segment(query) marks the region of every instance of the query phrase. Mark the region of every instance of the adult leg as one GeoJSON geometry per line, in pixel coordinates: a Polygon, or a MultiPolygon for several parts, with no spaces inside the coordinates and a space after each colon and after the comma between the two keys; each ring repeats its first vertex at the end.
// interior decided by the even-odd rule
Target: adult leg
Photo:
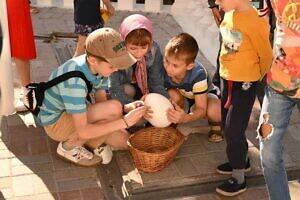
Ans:
{"type": "Polygon", "coordinates": [[[26,111],[27,109],[24,105],[23,100],[22,102],[23,95],[25,91],[25,86],[30,83],[31,78],[30,77],[30,61],[25,59],[15,58],[14,59],[15,63],[18,74],[21,81],[21,87],[22,85],[24,92],[23,90],[20,94],[20,96],[15,103],[15,108],[17,112],[19,112],[26,111]]]}
{"type": "MultiPolygon", "coordinates": [[[[290,117],[292,110],[295,105],[295,100],[289,98],[276,92],[272,89],[268,87],[266,90],[266,92],[260,117],[260,124],[258,128],[258,134],[260,141],[260,153],[263,171],[269,194],[271,200],[289,200],[290,198],[287,176],[286,174],[283,157],[283,138],[289,123],[290,117]]],[[[298,104],[299,106],[299,99],[298,104]]]]}
{"type": "Polygon", "coordinates": [[[30,83],[30,61],[25,59],[15,58],[14,59],[16,66],[16,68],[18,72],[19,76],[21,80],[21,85],[24,87],[28,84],[30,83]]]}
{"type": "Polygon", "coordinates": [[[76,57],[81,55],[85,53],[85,49],[84,47],[87,36],[82,35],[78,35],[78,39],[76,49],[73,57],[76,57]]]}

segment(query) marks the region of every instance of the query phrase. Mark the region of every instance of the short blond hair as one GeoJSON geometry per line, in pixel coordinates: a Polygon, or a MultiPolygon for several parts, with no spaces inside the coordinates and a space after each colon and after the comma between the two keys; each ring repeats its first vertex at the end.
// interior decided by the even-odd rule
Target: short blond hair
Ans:
{"type": "Polygon", "coordinates": [[[169,41],[165,47],[165,51],[166,55],[171,56],[175,56],[175,58],[180,59],[184,59],[187,65],[188,64],[193,63],[195,60],[198,53],[199,49],[197,42],[194,37],[187,33],[180,33],[169,40],[169,41]]]}

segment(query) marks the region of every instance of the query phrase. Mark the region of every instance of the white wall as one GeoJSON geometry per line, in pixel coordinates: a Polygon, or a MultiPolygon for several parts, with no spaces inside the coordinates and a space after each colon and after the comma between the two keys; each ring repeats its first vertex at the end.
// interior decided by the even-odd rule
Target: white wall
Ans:
{"type": "Polygon", "coordinates": [[[211,63],[211,64],[215,66],[219,45],[219,38],[218,40],[219,34],[218,29],[213,18],[211,11],[208,7],[206,0],[175,0],[175,2],[171,8],[171,13],[174,18],[179,23],[183,30],[189,33],[195,37],[201,50],[205,56],[211,63]]]}

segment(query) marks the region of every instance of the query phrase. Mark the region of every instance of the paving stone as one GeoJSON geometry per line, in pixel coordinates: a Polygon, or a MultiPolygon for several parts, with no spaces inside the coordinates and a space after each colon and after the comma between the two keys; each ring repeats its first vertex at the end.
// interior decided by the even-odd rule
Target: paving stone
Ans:
{"type": "Polygon", "coordinates": [[[33,195],[35,194],[34,187],[34,183],[32,181],[32,177],[35,175],[23,175],[25,176],[20,176],[12,177],[12,182],[14,194],[17,197],[29,195],[33,195]],[[27,185],[26,186],[26,187],[23,186],[27,185]]]}
{"type": "Polygon", "coordinates": [[[11,174],[11,164],[10,159],[0,159],[0,178],[5,177],[9,177],[11,174]]]}
{"type": "Polygon", "coordinates": [[[22,175],[27,175],[35,173],[28,167],[24,165],[19,165],[17,166],[13,166],[12,169],[12,174],[13,176],[22,175]]]}
{"type": "Polygon", "coordinates": [[[36,155],[19,156],[17,158],[13,158],[12,161],[12,166],[18,165],[29,164],[46,163],[52,162],[51,161],[50,155],[46,154],[38,154],[36,155]]]}
{"type": "Polygon", "coordinates": [[[173,162],[172,164],[171,164],[162,170],[154,173],[146,173],[140,172],[145,188],[147,185],[152,186],[162,186],[166,184],[167,181],[169,183],[176,180],[178,181],[182,177],[175,166],[173,162]]]}
{"type": "Polygon", "coordinates": [[[259,199],[268,198],[268,193],[266,187],[258,187],[256,188],[248,188],[247,191],[241,194],[240,197],[243,200],[248,200],[259,199]]]}
{"type": "Polygon", "coordinates": [[[59,156],[55,153],[53,153],[51,154],[53,169],[55,170],[70,169],[71,167],[71,163],[64,160],[58,157],[59,156]]]}
{"type": "Polygon", "coordinates": [[[291,181],[289,185],[291,195],[291,199],[293,200],[297,200],[300,196],[300,180],[298,179],[299,180],[291,181]]]}
{"type": "Polygon", "coordinates": [[[21,126],[23,125],[24,127],[24,123],[23,122],[17,114],[12,114],[14,115],[10,115],[6,117],[7,121],[7,127],[14,126],[21,126]]]}
{"type": "Polygon", "coordinates": [[[33,164],[29,164],[25,165],[21,164],[13,166],[12,167],[12,175],[14,176],[30,174],[36,173],[35,174],[45,173],[48,172],[52,172],[52,170],[51,163],[35,163],[33,164]]]}
{"type": "Polygon", "coordinates": [[[34,176],[32,176],[32,180],[35,193],[36,194],[40,194],[52,192],[57,192],[56,185],[53,178],[52,173],[36,173],[36,175],[34,176]]]}
{"type": "MultiPolygon", "coordinates": [[[[300,134],[299,130],[300,128],[300,124],[292,124],[294,125],[289,125],[286,135],[289,136],[291,142],[292,140],[293,142],[294,143],[299,143],[300,141],[300,134]]],[[[291,146],[295,147],[295,145],[286,145],[285,149],[286,148],[290,148],[288,147],[291,146]]]]}
{"type": "Polygon", "coordinates": [[[179,157],[174,160],[174,163],[179,172],[183,177],[196,176],[200,173],[194,165],[192,161],[189,157],[185,157],[181,158],[179,157]]]}
{"type": "Polygon", "coordinates": [[[8,148],[5,142],[4,142],[0,140],[0,150],[7,150],[8,148]]]}
{"type": "Polygon", "coordinates": [[[87,178],[91,178],[96,177],[96,172],[95,168],[75,168],[77,169],[68,170],[70,169],[64,170],[55,170],[57,171],[53,172],[53,176],[56,181],[70,180],[75,179],[87,178]]]}
{"type": "Polygon", "coordinates": [[[31,169],[34,173],[43,173],[52,172],[53,170],[51,163],[50,162],[46,163],[48,162],[44,163],[39,163],[27,164],[27,167],[31,169]]]}
{"type": "Polygon", "coordinates": [[[179,150],[177,156],[180,157],[186,157],[197,154],[205,153],[205,147],[202,145],[189,145],[191,146],[186,145],[184,146],[182,146],[179,150]]]}
{"type": "Polygon", "coordinates": [[[131,164],[133,161],[132,157],[128,151],[119,151],[118,154],[114,154],[114,157],[115,155],[118,159],[117,158],[118,162],[126,164],[131,164]]]}
{"type": "Polygon", "coordinates": [[[3,196],[3,200],[4,199],[6,200],[11,198],[15,195],[14,194],[11,188],[6,188],[2,189],[1,187],[0,192],[0,198],[1,196],[1,192],[3,196]]]}
{"type": "Polygon", "coordinates": [[[81,200],[82,198],[79,190],[72,190],[74,191],[60,192],[58,193],[59,199],[62,200],[81,200]]]}
{"type": "Polygon", "coordinates": [[[49,138],[47,141],[48,141],[48,145],[51,153],[57,154],[56,153],[58,145],[58,142],[53,140],[49,138]]]}
{"type": "Polygon", "coordinates": [[[56,195],[57,194],[49,193],[45,193],[43,194],[39,194],[35,195],[35,198],[38,200],[54,200],[58,199],[56,195]]]}
{"type": "Polygon", "coordinates": [[[83,200],[104,200],[105,198],[104,199],[104,194],[102,192],[101,188],[87,188],[89,189],[84,189],[80,190],[83,200]]]}
{"type": "Polygon", "coordinates": [[[196,167],[200,174],[204,173],[207,174],[212,174],[216,173],[216,167],[221,164],[227,161],[227,157],[223,154],[219,153],[206,153],[208,154],[196,155],[190,157],[193,163],[196,167]]]}
{"type": "Polygon", "coordinates": [[[189,134],[188,139],[186,139],[182,146],[186,146],[197,145],[203,145],[204,141],[203,142],[202,137],[198,136],[200,135],[196,133],[192,134],[189,134]]]}
{"type": "Polygon", "coordinates": [[[11,188],[12,186],[12,181],[11,177],[0,177],[0,190],[8,188],[11,188]]]}
{"type": "Polygon", "coordinates": [[[7,159],[12,158],[15,156],[8,150],[0,150],[0,159],[7,159]]]}
{"type": "Polygon", "coordinates": [[[297,162],[300,161],[300,152],[298,151],[294,151],[296,152],[291,152],[289,155],[291,158],[293,162],[297,162]]]}
{"type": "Polygon", "coordinates": [[[47,154],[48,152],[48,150],[46,138],[34,138],[36,139],[31,139],[33,140],[28,141],[28,145],[30,154],[34,155],[39,154],[47,154]]]}
{"type": "Polygon", "coordinates": [[[58,191],[60,192],[76,190],[82,189],[91,188],[99,187],[100,183],[98,179],[99,178],[80,178],[82,179],[71,180],[57,181],[56,184],[57,182],[58,191]]]}

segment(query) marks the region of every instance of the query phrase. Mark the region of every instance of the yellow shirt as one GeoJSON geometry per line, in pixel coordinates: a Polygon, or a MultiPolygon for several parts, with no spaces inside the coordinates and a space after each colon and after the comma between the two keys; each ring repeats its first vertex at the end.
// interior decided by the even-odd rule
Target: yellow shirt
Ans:
{"type": "Polygon", "coordinates": [[[269,69],[272,62],[272,51],[269,39],[269,33],[270,29],[267,21],[263,18],[259,17],[257,12],[254,8],[247,11],[240,12],[232,11],[226,13],[220,27],[220,31],[223,39],[219,60],[220,58],[220,76],[225,79],[228,80],[244,82],[256,81],[262,79],[269,69]]]}

